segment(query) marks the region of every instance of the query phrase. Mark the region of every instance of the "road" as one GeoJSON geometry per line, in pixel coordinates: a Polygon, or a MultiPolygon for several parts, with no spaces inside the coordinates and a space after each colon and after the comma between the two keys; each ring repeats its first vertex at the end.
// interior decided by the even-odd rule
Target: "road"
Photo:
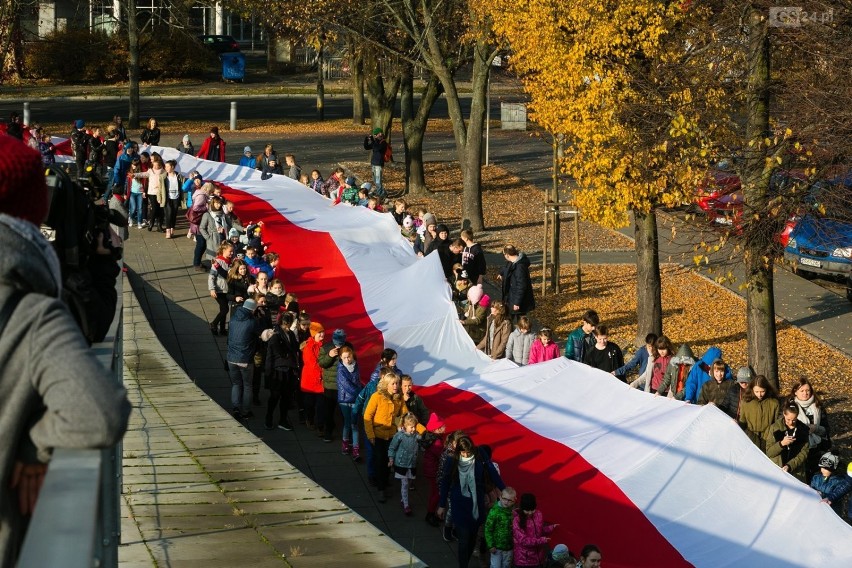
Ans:
{"type": "MultiPolygon", "coordinates": [[[[238,117],[246,119],[271,119],[310,120],[316,117],[316,99],[315,95],[249,96],[244,97],[222,96],[207,96],[196,98],[175,98],[171,97],[143,98],[140,105],[140,117],[156,116],[160,121],[180,119],[185,120],[207,120],[221,124],[227,124],[230,116],[230,101],[238,102],[238,117]]],[[[64,98],[60,100],[34,99],[30,101],[31,119],[44,123],[70,122],[78,118],[100,123],[110,120],[114,115],[127,116],[128,106],[126,98],[107,97],[98,99],[80,100],[64,98]]],[[[325,118],[330,119],[346,118],[352,115],[351,97],[340,95],[327,95],[325,99],[325,118]]],[[[22,112],[22,100],[1,100],[0,105],[0,116],[5,120],[12,111],[22,112]]],[[[437,100],[432,110],[432,118],[448,118],[447,101],[442,97],[437,100]]],[[[492,118],[499,118],[502,100],[494,95],[490,102],[492,118]]],[[[464,113],[469,112],[470,98],[462,98],[461,102],[464,113]]],[[[398,104],[395,116],[399,116],[398,104]]],[[[518,100],[516,95],[510,100],[518,100]]]]}

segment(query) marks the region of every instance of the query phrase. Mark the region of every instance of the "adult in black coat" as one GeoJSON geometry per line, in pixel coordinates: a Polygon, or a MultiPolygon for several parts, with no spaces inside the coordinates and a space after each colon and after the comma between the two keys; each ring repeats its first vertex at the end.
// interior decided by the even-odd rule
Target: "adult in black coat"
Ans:
{"type": "Polygon", "coordinates": [[[277,405],[280,411],[279,428],[284,430],[291,431],[293,427],[288,418],[288,411],[292,404],[296,392],[299,351],[297,336],[290,329],[295,319],[293,313],[285,312],[278,317],[278,325],[268,343],[268,350],[265,363],[266,388],[270,391],[270,397],[268,401],[265,422],[265,427],[268,431],[274,428],[273,416],[277,405]]]}
{"type": "Polygon", "coordinates": [[[502,253],[507,264],[501,269],[498,279],[502,282],[502,297],[508,313],[515,319],[526,314],[535,308],[535,303],[529,270],[530,262],[528,258],[523,252],[519,252],[513,245],[505,245],[502,253]]]}

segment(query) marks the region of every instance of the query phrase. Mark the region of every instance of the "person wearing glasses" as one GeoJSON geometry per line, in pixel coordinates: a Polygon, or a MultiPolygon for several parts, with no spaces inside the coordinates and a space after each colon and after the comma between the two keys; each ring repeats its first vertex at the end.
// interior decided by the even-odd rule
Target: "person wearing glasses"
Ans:
{"type": "Polygon", "coordinates": [[[513,513],[516,501],[516,491],[511,487],[506,487],[501,493],[500,499],[489,511],[485,524],[484,537],[491,556],[490,567],[505,568],[511,568],[513,555],[513,535],[512,531],[513,513]]]}

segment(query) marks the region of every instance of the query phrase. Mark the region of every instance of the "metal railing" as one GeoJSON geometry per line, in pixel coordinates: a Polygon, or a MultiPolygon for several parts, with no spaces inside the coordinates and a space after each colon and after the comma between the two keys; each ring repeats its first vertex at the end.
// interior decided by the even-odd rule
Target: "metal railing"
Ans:
{"type": "MultiPolygon", "coordinates": [[[[118,545],[120,541],[120,515],[122,446],[120,442],[113,447],[102,449],[56,449],[53,453],[18,562],[20,568],[60,566],[64,568],[114,568],[118,566],[118,545]]],[[[120,274],[116,285],[118,296],[116,311],[111,327],[104,341],[91,346],[99,360],[116,382],[123,383],[123,330],[122,299],[123,279],[120,274]]]]}

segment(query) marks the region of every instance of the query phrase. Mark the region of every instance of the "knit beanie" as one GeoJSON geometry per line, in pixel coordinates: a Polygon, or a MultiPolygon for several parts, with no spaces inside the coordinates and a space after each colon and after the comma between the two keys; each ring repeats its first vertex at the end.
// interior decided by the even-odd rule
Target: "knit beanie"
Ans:
{"type": "Polygon", "coordinates": [[[46,218],[49,210],[48,196],[44,170],[39,152],[30,148],[21,141],[9,136],[0,136],[0,212],[40,225],[46,218]]]}
{"type": "Polygon", "coordinates": [[[317,334],[322,333],[324,332],[324,328],[320,323],[316,322],[311,322],[310,326],[309,328],[311,337],[315,337],[317,334]]]}
{"type": "Polygon", "coordinates": [[[345,344],[346,340],[346,334],[344,330],[337,328],[333,333],[332,339],[333,343],[337,348],[341,347],[345,344]]]}
{"type": "Polygon", "coordinates": [[[377,135],[382,134],[382,129],[378,127],[374,128],[373,127],[372,133],[374,136],[377,135]]]}
{"type": "Polygon", "coordinates": [[[210,129],[210,133],[219,134],[219,130],[217,126],[212,126],[210,129]]]}
{"type": "Polygon", "coordinates": [[[433,432],[445,426],[445,423],[440,419],[436,413],[431,413],[428,421],[426,425],[426,430],[432,432],[433,432]]]}
{"type": "Polygon", "coordinates": [[[481,301],[484,295],[483,287],[480,285],[470,287],[467,293],[467,298],[472,305],[474,305],[481,301]]]}
{"type": "Polygon", "coordinates": [[[558,544],[553,550],[551,555],[553,560],[558,562],[565,563],[569,562],[572,558],[571,552],[568,547],[564,544],[558,544]]]}

